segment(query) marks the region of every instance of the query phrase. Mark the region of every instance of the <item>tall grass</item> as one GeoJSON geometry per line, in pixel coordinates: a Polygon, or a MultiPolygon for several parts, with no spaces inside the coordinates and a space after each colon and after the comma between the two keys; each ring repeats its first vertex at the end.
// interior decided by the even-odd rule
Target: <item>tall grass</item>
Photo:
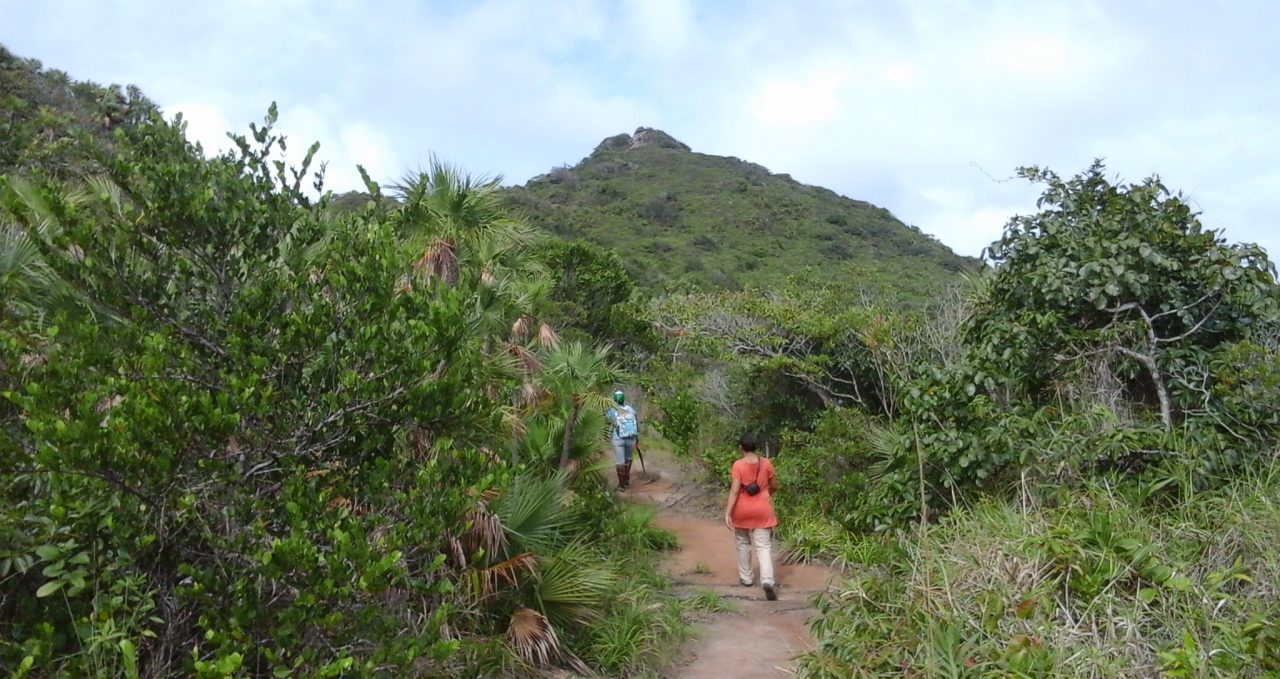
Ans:
{"type": "Polygon", "coordinates": [[[901,554],[855,572],[837,591],[819,600],[820,616],[811,624],[819,645],[802,659],[801,677],[923,676],[1221,677],[1276,676],[1280,670],[1280,511],[1276,505],[1280,483],[1274,468],[1208,493],[1178,495],[1150,486],[1095,484],[1062,497],[1062,502],[987,499],[954,513],[921,536],[900,541],[901,554]]]}

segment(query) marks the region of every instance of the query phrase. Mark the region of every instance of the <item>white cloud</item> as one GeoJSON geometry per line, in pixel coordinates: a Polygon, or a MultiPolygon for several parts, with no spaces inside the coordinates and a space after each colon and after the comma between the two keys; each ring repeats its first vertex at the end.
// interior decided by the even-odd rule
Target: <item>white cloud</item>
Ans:
{"type": "Polygon", "coordinates": [[[354,164],[363,162],[377,178],[392,178],[423,164],[431,151],[480,173],[500,173],[517,182],[588,154],[602,137],[645,125],[662,127],[699,151],[735,155],[852,197],[875,202],[967,254],[976,254],[1011,213],[1034,211],[1035,186],[1003,181],[1019,165],[1042,164],[1069,176],[1103,155],[1114,173],[1135,181],[1155,172],[1196,200],[1208,225],[1226,227],[1228,238],[1259,240],[1280,251],[1280,236],[1270,226],[1280,154],[1280,51],[1270,28],[1280,22],[1280,4],[1249,0],[1222,6],[1176,0],[1153,12],[1137,3],[925,0],[867,3],[821,0],[803,3],[567,0],[454,3],[388,0],[375,9],[338,0],[207,3],[177,13],[159,0],[71,1],[56,3],[0,3],[6,45],[84,79],[136,83],[168,109],[187,109],[192,136],[222,145],[221,125],[242,131],[278,100],[282,128],[301,151],[318,138],[333,189],[358,187],[354,164]]]}
{"type": "Polygon", "coordinates": [[[232,128],[226,116],[216,107],[207,103],[193,102],[180,102],[164,108],[168,119],[174,119],[179,113],[186,124],[186,133],[188,140],[200,144],[207,155],[215,155],[235,147],[226,134],[232,128]]]}
{"type": "Polygon", "coordinates": [[[796,124],[800,125],[832,121],[838,117],[843,107],[842,101],[843,89],[847,78],[839,66],[819,69],[799,79],[789,78],[764,83],[751,102],[752,111],[762,122],[772,124],[796,124]]]}

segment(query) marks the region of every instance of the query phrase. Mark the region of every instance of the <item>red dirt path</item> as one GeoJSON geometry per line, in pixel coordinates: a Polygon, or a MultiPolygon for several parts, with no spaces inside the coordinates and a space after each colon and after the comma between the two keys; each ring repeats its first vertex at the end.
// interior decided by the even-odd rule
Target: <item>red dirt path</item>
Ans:
{"type": "Polygon", "coordinates": [[[631,489],[624,494],[630,500],[655,504],[659,509],[655,524],[677,535],[681,548],[667,557],[663,568],[675,583],[678,594],[712,590],[737,608],[737,612],[710,614],[698,624],[698,637],[662,676],[674,679],[743,679],[794,676],[793,656],[813,646],[805,622],[816,612],[808,602],[812,595],[823,590],[836,573],[822,566],[781,564],[777,547],[774,551],[778,601],[766,601],[762,588],[738,586],[733,534],[722,523],[724,496],[715,497],[689,480],[689,471],[669,456],[647,448],[648,474],[641,474],[636,464],[631,489]]]}

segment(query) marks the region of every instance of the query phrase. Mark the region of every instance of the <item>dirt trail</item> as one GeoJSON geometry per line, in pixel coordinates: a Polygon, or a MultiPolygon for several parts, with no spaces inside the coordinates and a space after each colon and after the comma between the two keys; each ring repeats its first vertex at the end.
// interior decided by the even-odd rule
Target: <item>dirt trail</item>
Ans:
{"type": "Polygon", "coordinates": [[[738,586],[733,534],[722,523],[724,495],[714,496],[693,483],[690,470],[663,452],[650,448],[647,452],[648,473],[642,475],[636,463],[631,489],[624,494],[629,500],[656,504],[659,509],[655,524],[677,535],[681,547],[664,561],[664,568],[681,594],[710,590],[735,607],[737,612],[710,614],[697,626],[698,637],[663,676],[673,679],[743,679],[794,676],[794,655],[813,647],[805,622],[816,612],[808,602],[812,594],[822,591],[835,572],[817,565],[790,565],[780,563],[778,548],[774,550],[778,601],[766,601],[762,588],[738,586]]]}

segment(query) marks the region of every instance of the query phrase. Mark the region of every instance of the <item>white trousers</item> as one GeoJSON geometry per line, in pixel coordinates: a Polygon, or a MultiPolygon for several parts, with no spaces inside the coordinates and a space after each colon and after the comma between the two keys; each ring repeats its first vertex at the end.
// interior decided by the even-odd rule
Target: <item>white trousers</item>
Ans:
{"type": "Polygon", "coordinates": [[[751,561],[751,554],[753,547],[759,564],[761,578],[760,585],[774,585],[774,576],[771,552],[772,548],[772,529],[764,528],[762,529],[735,529],[737,552],[738,575],[740,583],[753,583],[754,579],[751,561]]]}

